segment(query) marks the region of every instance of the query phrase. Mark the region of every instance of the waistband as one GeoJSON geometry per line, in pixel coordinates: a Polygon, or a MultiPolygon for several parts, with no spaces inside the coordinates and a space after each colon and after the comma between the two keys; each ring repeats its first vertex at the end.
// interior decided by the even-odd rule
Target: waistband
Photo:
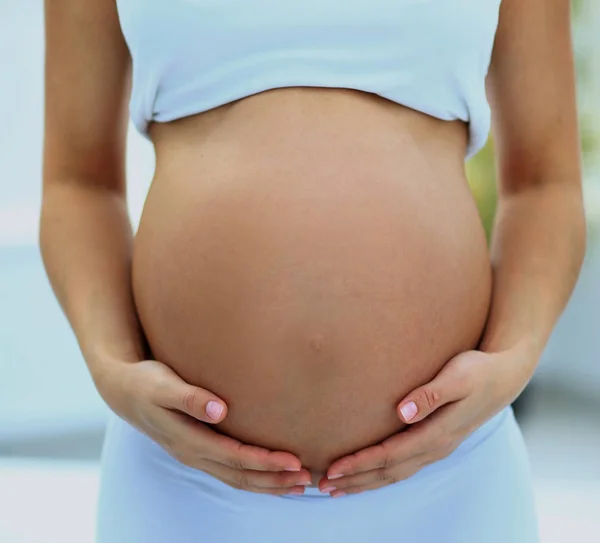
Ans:
{"type": "MultiPolygon", "coordinates": [[[[236,490],[208,474],[184,465],[171,456],[160,446],[114,414],[109,420],[103,456],[112,457],[128,456],[132,466],[138,471],[152,467],[148,475],[157,475],[157,471],[169,474],[209,493],[236,501],[253,502],[268,499],[283,499],[316,502],[318,498],[336,502],[359,497],[359,495],[350,495],[339,500],[332,500],[328,494],[321,493],[318,487],[306,487],[303,495],[271,496],[236,490]]],[[[458,473],[470,462],[494,454],[498,441],[492,438],[498,434],[510,435],[508,431],[503,432],[503,428],[509,429],[516,424],[511,406],[501,411],[469,435],[450,455],[443,459],[426,466],[409,478],[368,493],[373,499],[375,495],[402,492],[429,485],[446,478],[463,477],[458,473]]]]}

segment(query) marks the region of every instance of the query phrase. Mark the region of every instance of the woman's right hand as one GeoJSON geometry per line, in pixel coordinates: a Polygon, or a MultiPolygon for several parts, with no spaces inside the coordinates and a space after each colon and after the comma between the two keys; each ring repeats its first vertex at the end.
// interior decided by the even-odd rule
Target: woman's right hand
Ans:
{"type": "Polygon", "coordinates": [[[222,421],[228,412],[225,402],[210,392],[188,384],[166,365],[157,361],[147,360],[135,363],[125,362],[110,362],[103,365],[103,379],[95,379],[98,389],[104,400],[115,413],[159,444],[178,461],[190,467],[204,471],[232,487],[253,492],[279,495],[292,493],[299,494],[303,493],[305,485],[311,482],[310,472],[301,468],[300,459],[287,452],[273,451],[245,444],[216,432],[208,426],[222,421]]]}

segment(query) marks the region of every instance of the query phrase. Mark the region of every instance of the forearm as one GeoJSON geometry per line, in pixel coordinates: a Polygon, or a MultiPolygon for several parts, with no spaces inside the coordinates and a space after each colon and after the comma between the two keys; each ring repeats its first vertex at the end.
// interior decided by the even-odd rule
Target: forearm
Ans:
{"type": "Polygon", "coordinates": [[[585,253],[585,220],[580,187],[574,184],[556,182],[531,186],[504,196],[500,198],[492,242],[491,253],[494,276],[492,305],[480,348],[484,352],[494,352],[523,347],[530,362],[523,367],[524,377],[530,377],[554,327],[574,288],[585,253]]]}
{"type": "Polygon", "coordinates": [[[134,362],[144,358],[144,343],[132,297],[130,274],[132,255],[132,230],[124,197],[117,191],[85,183],[57,181],[45,184],[40,229],[40,242],[42,257],[52,287],[73,329],[94,380],[102,379],[104,367],[103,361],[111,358],[134,362]]]}

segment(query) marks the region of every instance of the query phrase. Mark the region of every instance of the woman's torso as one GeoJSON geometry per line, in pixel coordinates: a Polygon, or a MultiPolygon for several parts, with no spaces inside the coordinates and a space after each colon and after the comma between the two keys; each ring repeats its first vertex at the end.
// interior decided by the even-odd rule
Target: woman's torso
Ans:
{"type": "Polygon", "coordinates": [[[211,390],[228,402],[229,413],[220,430],[243,441],[298,454],[304,465],[319,474],[335,458],[379,441],[402,428],[394,407],[406,392],[433,377],[451,356],[477,345],[490,303],[491,273],[484,233],[463,171],[468,131],[463,123],[441,121],[370,94],[348,89],[288,88],[259,93],[205,113],[149,128],[157,156],[156,171],[137,235],[134,254],[133,287],[139,314],[154,356],[172,366],[187,381],[211,390]]]}

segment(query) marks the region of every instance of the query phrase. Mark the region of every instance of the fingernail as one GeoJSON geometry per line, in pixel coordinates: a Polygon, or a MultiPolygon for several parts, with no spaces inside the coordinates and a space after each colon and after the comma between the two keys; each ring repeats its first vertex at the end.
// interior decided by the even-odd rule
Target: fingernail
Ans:
{"type": "Polygon", "coordinates": [[[301,468],[292,467],[288,467],[283,469],[286,471],[291,472],[297,472],[301,471],[301,468]]]}
{"type": "Polygon", "coordinates": [[[337,473],[330,475],[326,478],[329,480],[339,479],[340,478],[344,476],[342,473],[337,473]]]}
{"type": "Polygon", "coordinates": [[[400,409],[402,415],[406,421],[409,421],[415,417],[417,413],[418,409],[416,403],[411,401],[403,405],[400,409]]]}
{"type": "Polygon", "coordinates": [[[223,412],[223,406],[219,403],[215,401],[208,401],[206,408],[206,412],[208,416],[214,420],[218,420],[223,412]]]}
{"type": "Polygon", "coordinates": [[[291,491],[288,493],[295,495],[302,495],[304,494],[304,490],[300,489],[295,489],[291,491]]]}
{"type": "Polygon", "coordinates": [[[331,496],[334,498],[338,498],[346,495],[346,493],[341,491],[340,491],[335,494],[331,496]]]}
{"type": "Polygon", "coordinates": [[[298,482],[297,484],[305,486],[311,485],[312,483],[312,481],[300,481],[302,482],[298,482]]]}
{"type": "Polygon", "coordinates": [[[336,488],[332,486],[328,487],[327,487],[320,491],[323,493],[329,493],[335,490],[336,490],[336,488]]]}

